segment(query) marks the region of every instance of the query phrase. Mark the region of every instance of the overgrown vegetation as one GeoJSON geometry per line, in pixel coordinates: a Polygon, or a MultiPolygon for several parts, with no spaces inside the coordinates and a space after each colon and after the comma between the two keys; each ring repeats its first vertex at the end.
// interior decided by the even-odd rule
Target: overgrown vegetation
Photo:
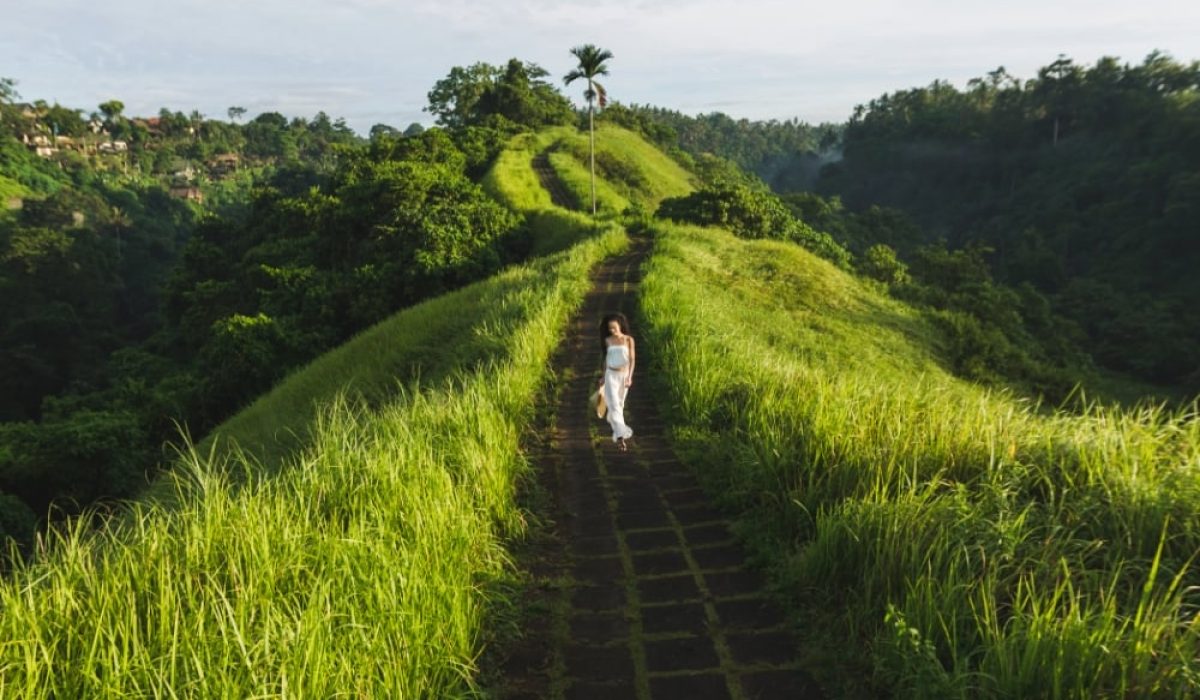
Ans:
{"type": "MultiPolygon", "coordinates": [[[[525,214],[496,203],[476,183],[514,133],[576,119],[568,101],[542,80],[540,68],[513,59],[506,68],[455,69],[431,91],[431,109],[448,120],[462,113],[451,129],[397,131],[378,124],[367,142],[323,113],[310,121],[266,113],[242,125],[168,112],[152,119],[127,118],[119,101],[106,102],[90,124],[66,107],[16,104],[11,90],[0,103],[0,185],[26,195],[21,207],[0,220],[0,421],[0,489],[19,497],[21,526],[0,533],[25,533],[52,509],[69,514],[99,499],[134,496],[167,458],[160,446],[178,438],[180,425],[201,436],[300,366],[405,306],[479,280],[546,248],[534,248],[525,214]],[[44,138],[51,128],[75,135],[44,159],[19,139],[44,138]],[[203,206],[167,195],[183,187],[209,196],[203,206]]],[[[563,241],[577,241],[578,222],[561,230],[563,241]]],[[[235,123],[245,110],[229,110],[235,123]]]]}
{"type": "MultiPolygon", "coordinates": [[[[245,215],[252,187],[267,179],[298,181],[326,168],[336,147],[358,141],[344,124],[319,113],[312,121],[267,113],[243,125],[163,109],[157,117],[128,117],[121,102],[110,99],[88,118],[80,110],[43,102],[20,103],[14,80],[0,79],[0,348],[0,491],[10,491],[0,532],[28,543],[34,524],[54,508],[67,513],[104,496],[129,496],[145,483],[144,473],[162,457],[159,445],[178,435],[172,419],[185,420],[198,384],[186,370],[196,348],[170,353],[173,331],[163,319],[164,290],[198,222],[215,214],[235,222],[245,215]]],[[[265,329],[253,316],[240,325],[252,334],[265,329]]]]}
{"type": "MultiPolygon", "coordinates": [[[[94,508],[49,530],[0,582],[0,695],[11,697],[331,695],[467,697],[489,607],[507,563],[502,541],[523,531],[514,493],[527,468],[517,446],[550,355],[596,261],[626,245],[614,218],[635,221],[658,237],[642,288],[647,359],[655,364],[677,445],[729,508],[805,624],[814,666],[840,697],[1186,697],[1200,693],[1197,553],[1200,549],[1200,423],[1197,406],[1112,408],[1077,399],[1068,412],[1053,407],[1089,369],[1089,358],[1187,387],[1191,316],[1176,303],[1193,291],[1182,267],[1193,253],[1179,227],[1189,209],[1197,71],[1153,55],[1142,67],[1053,65],[1030,86],[997,73],[963,93],[942,84],[881,99],[850,122],[843,165],[826,171],[825,186],[851,201],[809,193],[777,196],[723,155],[761,163],[832,144],[838,132],[789,123],[763,128],[718,117],[665,119],[653,109],[609,107],[598,120],[596,219],[554,207],[530,165],[542,156],[577,203],[589,202],[588,151],[568,104],[530,63],[455,68],[429,95],[444,130],[373,128],[369,144],[310,135],[342,133],[327,117],[298,124],[270,114],[222,132],[272,169],[232,184],[212,216],[164,196],[158,159],[128,180],[37,160],[0,131],[0,194],[25,198],[22,210],[0,215],[0,248],[1,332],[37,341],[2,347],[27,364],[1,379],[19,388],[48,366],[56,381],[22,399],[20,420],[0,425],[0,490],[1,533],[33,540],[33,505],[134,493],[180,415],[205,439],[143,500],[118,509],[94,508]],[[948,142],[1002,168],[931,177],[948,142]],[[704,125],[714,145],[658,152],[634,132],[667,142],[704,125]],[[936,195],[912,198],[910,212],[865,205],[868,192],[915,194],[927,184],[936,195]],[[1134,250],[1127,266],[1078,249],[1085,224],[1105,251],[1134,250]],[[1121,335],[1162,331],[1164,347],[1143,357],[1121,335]],[[178,252],[178,265],[146,266],[128,258],[178,252]],[[1114,99],[1119,120],[1094,114],[1101,99],[1114,99]],[[135,240],[132,230],[165,219],[164,229],[135,240]],[[652,219],[652,213],[729,231],[652,219]],[[1154,134],[1138,152],[1135,128],[1154,134]]],[[[105,126],[137,142],[139,126],[115,102],[102,105],[105,126]]],[[[208,122],[166,114],[158,124],[179,136],[208,122]]],[[[12,84],[0,81],[7,119],[12,84]]]]}
{"type": "Polygon", "coordinates": [[[664,201],[658,210],[657,215],[678,221],[726,228],[742,238],[757,239],[767,238],[795,242],[832,261],[839,266],[848,269],[851,263],[851,255],[827,234],[815,230],[793,215],[775,195],[740,184],[711,185],[689,195],[664,201]]]}
{"type": "Polygon", "coordinates": [[[787,194],[783,200],[796,215],[854,250],[856,271],[893,296],[923,309],[946,338],[951,368],[960,376],[996,387],[1009,387],[1053,404],[1061,404],[1081,386],[1088,392],[1133,403],[1147,394],[1144,386],[1131,398],[1128,391],[1116,391],[1098,371],[1086,349],[1086,336],[1078,325],[1053,310],[1048,298],[1027,282],[1014,287],[996,281],[986,258],[993,251],[978,244],[950,251],[943,243],[917,245],[923,233],[902,211],[874,206],[860,212],[847,211],[837,197],[827,199],[812,193],[787,194]],[[897,254],[896,247],[908,250],[908,263],[897,254]]]}
{"type": "Polygon", "coordinates": [[[677,151],[694,158],[714,155],[727,159],[748,173],[752,173],[778,192],[789,192],[807,188],[814,182],[821,167],[827,163],[836,149],[843,125],[837,124],[810,125],[797,119],[759,121],[734,118],[720,112],[691,116],[656,106],[612,104],[604,113],[602,119],[640,133],[664,149],[677,151]]]}
{"type": "MultiPolygon", "coordinates": [[[[953,250],[975,243],[993,250],[987,261],[997,280],[1014,287],[1027,283],[1050,299],[1053,310],[1074,320],[1086,334],[1088,351],[1100,365],[1160,384],[1200,392],[1200,318],[1195,301],[1200,295],[1194,270],[1200,263],[1200,247],[1195,245],[1196,215],[1200,204],[1200,62],[1186,64],[1156,52],[1133,66],[1108,56],[1087,67],[1061,57],[1025,81],[999,69],[960,90],[944,82],[880,96],[858,110],[844,131],[844,159],[826,168],[814,188],[823,193],[840,195],[853,211],[876,205],[902,208],[920,227],[912,244],[925,245],[943,238],[953,250]]],[[[907,259],[914,247],[893,245],[907,259]]]]}
{"type": "Polygon", "coordinates": [[[783,242],[741,240],[721,231],[658,224],[656,249],[643,282],[644,315],[679,446],[727,506],[743,514],[743,529],[803,618],[811,652],[840,696],[955,697],[1182,697],[1197,693],[1199,633],[1195,618],[1200,501],[1195,472],[1200,466],[1200,423],[1195,410],[1089,408],[1078,415],[1044,411],[1011,395],[957,379],[946,369],[952,355],[944,334],[916,309],[893,300],[796,246],[783,242]]]}
{"type": "Polygon", "coordinates": [[[95,514],[53,533],[40,557],[0,582],[0,694],[12,698],[196,695],[245,697],[270,694],[324,697],[346,692],[369,697],[465,697],[471,693],[474,662],[487,635],[482,623],[506,561],[500,538],[519,535],[524,521],[515,503],[516,487],[527,467],[516,445],[569,314],[584,296],[592,264],[625,246],[624,232],[612,228],[607,234],[388,319],[264,398],[282,417],[276,428],[307,430],[305,445],[276,470],[262,470],[254,458],[268,433],[254,416],[228,423],[212,450],[184,453],[163,500],[139,502],[98,529],[95,514]],[[367,400],[330,400],[332,390],[361,371],[364,362],[376,367],[350,388],[365,391],[367,400]],[[394,373],[402,383],[420,373],[421,382],[395,394],[381,375],[394,373]],[[250,453],[226,450],[230,442],[250,448],[250,453]]]}
{"type": "Polygon", "coordinates": [[[537,128],[576,123],[575,113],[569,101],[544,79],[549,74],[538,65],[513,58],[503,68],[480,62],[467,67],[453,67],[446,77],[436,83],[428,95],[428,111],[436,115],[439,124],[454,129],[473,126],[507,129],[537,128]]]}
{"type": "MultiPolygon", "coordinates": [[[[1091,382],[1129,401],[1146,392],[1176,397],[1200,392],[1200,317],[1196,317],[1196,246],[1190,243],[1197,209],[1196,163],[1200,161],[1200,62],[1183,63],[1157,52],[1130,66],[1108,56],[1087,67],[1061,56],[1025,81],[1000,68],[958,89],[944,81],[884,95],[858,107],[846,125],[811,126],[797,121],[741,121],[719,113],[691,117],[651,106],[611,106],[604,118],[643,133],[663,147],[693,159],[725,158],[758,176],[783,196],[812,190],[847,206],[832,218],[859,221],[846,226],[804,215],[802,220],[858,254],[875,243],[890,245],[904,262],[914,264],[917,248],[942,244],[948,251],[981,250],[996,287],[1009,287],[1026,300],[1035,292],[1048,300],[1052,314],[1069,320],[1081,332],[1085,352],[1104,373],[1091,382]]],[[[1018,383],[1051,387],[1064,383],[1019,371],[1018,383]]]]}

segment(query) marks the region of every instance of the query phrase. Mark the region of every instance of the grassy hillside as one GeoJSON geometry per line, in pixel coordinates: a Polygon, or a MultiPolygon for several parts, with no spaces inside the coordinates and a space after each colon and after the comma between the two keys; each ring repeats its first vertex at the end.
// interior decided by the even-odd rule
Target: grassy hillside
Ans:
{"type": "Polygon", "coordinates": [[[498,156],[495,162],[482,181],[482,185],[491,195],[514,211],[529,214],[553,207],[549,193],[542,188],[531,164],[535,156],[544,151],[559,139],[569,137],[573,130],[565,127],[559,127],[538,132],[516,135],[498,156]]]}
{"type": "MultiPolygon", "coordinates": [[[[201,453],[214,444],[236,445],[247,457],[270,466],[277,464],[307,442],[319,411],[340,393],[374,406],[396,395],[407,383],[418,380],[431,386],[492,356],[504,339],[496,332],[493,342],[485,342],[488,334],[520,322],[521,307],[512,305],[509,296],[529,279],[516,284],[507,278],[479,284],[426,301],[366,330],[347,343],[312,362],[220,426],[198,446],[201,453]]],[[[573,128],[559,127],[516,136],[483,179],[484,188],[502,204],[526,216],[530,226],[531,255],[535,257],[566,249],[587,238],[613,231],[612,224],[596,224],[589,216],[555,207],[531,167],[532,158],[543,151],[586,145],[587,137],[573,128]]],[[[655,205],[660,198],[688,191],[688,174],[661,152],[630,131],[611,126],[600,131],[599,153],[620,154],[645,182],[664,182],[637,192],[638,201],[655,205]]]]}
{"type": "Polygon", "coordinates": [[[440,387],[448,378],[473,369],[504,352],[508,330],[527,322],[530,309],[521,298],[534,290],[549,295],[559,273],[548,261],[537,262],[406,309],[365,331],[343,345],[310,363],[214,430],[199,446],[202,453],[213,443],[240,447],[247,456],[273,466],[310,441],[319,413],[339,394],[376,408],[400,394],[411,383],[440,387]]]}
{"type": "Polygon", "coordinates": [[[1195,617],[1200,571],[1192,557],[1200,548],[1200,424],[1194,412],[1175,414],[1151,407],[1126,411],[1095,407],[1081,415],[1057,414],[955,378],[942,368],[940,338],[916,313],[794,245],[737,239],[721,231],[661,225],[642,291],[649,350],[665,379],[680,445],[711,487],[736,511],[779,586],[801,611],[811,643],[839,696],[952,697],[1180,697],[1200,692],[1200,618],[1195,617]]]}
{"type": "MultiPolygon", "coordinates": [[[[621,214],[632,204],[652,213],[664,198],[688,194],[694,187],[696,179],[675,161],[634,132],[612,125],[600,125],[596,132],[597,210],[604,215],[621,214]]],[[[550,208],[550,198],[529,165],[535,156],[545,152],[555,173],[584,209],[590,209],[590,190],[588,134],[571,128],[561,127],[516,137],[485,178],[483,185],[498,199],[517,211],[534,212],[550,208]]]]}
{"type": "Polygon", "coordinates": [[[37,562],[20,566],[0,585],[0,697],[261,696],[455,697],[469,695],[475,661],[485,638],[484,620],[507,560],[501,540],[519,534],[524,522],[514,498],[526,466],[517,444],[567,317],[588,287],[587,273],[597,261],[625,246],[624,232],[609,226],[584,243],[396,315],[298,373],[217,430],[217,440],[184,455],[168,483],[174,494],[169,507],[154,499],[132,504],[117,517],[90,516],[51,536],[37,562]],[[420,376],[423,389],[399,387],[420,376]],[[262,460],[279,464],[276,471],[258,469],[262,460]]]}
{"type": "MultiPolygon", "coordinates": [[[[925,316],[795,245],[655,221],[655,250],[642,285],[642,359],[653,364],[679,449],[730,510],[804,625],[811,668],[824,668],[834,697],[1179,697],[1199,692],[1200,572],[1200,419],[1152,407],[1060,413],[960,380],[946,370],[946,342],[925,316]]],[[[525,524],[514,495],[528,468],[517,444],[568,316],[583,296],[592,265],[627,245],[625,234],[608,216],[655,210],[662,199],[691,191],[692,176],[632,132],[605,126],[597,135],[601,221],[553,205],[531,165],[542,154],[577,202],[589,201],[585,134],[564,127],[515,137],[483,180],[488,194],[525,217],[534,262],[397,314],[295,374],[182,456],[165,498],[136,503],[101,529],[98,514],[50,537],[38,562],[19,567],[0,587],[0,697],[253,696],[463,697],[473,693],[474,664],[487,638],[486,619],[508,560],[504,546],[525,524]]]]}
{"type": "MultiPolygon", "coordinates": [[[[603,213],[621,213],[631,205],[653,213],[664,198],[686,195],[695,187],[695,179],[675,161],[634,132],[611,125],[600,125],[596,131],[596,161],[598,210],[603,213]]],[[[580,202],[590,202],[590,190],[588,136],[586,132],[575,132],[553,144],[550,160],[559,176],[580,202]]]]}

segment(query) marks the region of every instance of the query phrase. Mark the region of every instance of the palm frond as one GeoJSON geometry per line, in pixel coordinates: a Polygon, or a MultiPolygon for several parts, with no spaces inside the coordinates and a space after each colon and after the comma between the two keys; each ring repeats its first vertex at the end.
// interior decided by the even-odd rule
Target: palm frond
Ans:
{"type": "Polygon", "coordinates": [[[578,59],[579,65],[576,70],[588,77],[596,75],[607,75],[607,66],[603,63],[614,56],[608,49],[601,49],[592,44],[586,44],[569,49],[571,53],[578,59]]]}
{"type": "Polygon", "coordinates": [[[598,104],[603,109],[607,104],[607,91],[601,84],[593,80],[592,85],[596,94],[598,97],[598,104]]]}

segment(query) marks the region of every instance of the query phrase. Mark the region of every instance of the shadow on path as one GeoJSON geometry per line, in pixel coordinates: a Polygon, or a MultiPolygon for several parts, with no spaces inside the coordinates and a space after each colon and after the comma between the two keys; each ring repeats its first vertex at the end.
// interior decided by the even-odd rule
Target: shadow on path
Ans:
{"type": "Polygon", "coordinates": [[[580,206],[575,197],[564,185],[549,161],[549,149],[540,153],[532,159],[532,167],[538,178],[541,185],[549,194],[554,205],[570,210],[579,210],[580,206]]]}
{"type": "MultiPolygon", "coordinates": [[[[625,416],[635,432],[629,453],[617,452],[606,422],[597,419],[587,404],[600,362],[598,326],[603,313],[619,310],[631,316],[636,309],[640,266],[651,245],[646,239],[635,239],[631,252],[605,261],[594,271],[593,286],[556,354],[555,368],[562,381],[553,406],[553,424],[545,446],[535,456],[554,532],[531,562],[535,585],[524,637],[506,653],[502,698],[743,700],[753,698],[798,700],[823,697],[815,683],[795,662],[797,648],[783,617],[765,597],[760,576],[747,567],[744,552],[731,536],[727,521],[709,505],[694,476],[679,462],[663,436],[663,427],[642,368],[630,391],[625,416]]],[[[650,367],[644,348],[637,367],[650,367]]]]}

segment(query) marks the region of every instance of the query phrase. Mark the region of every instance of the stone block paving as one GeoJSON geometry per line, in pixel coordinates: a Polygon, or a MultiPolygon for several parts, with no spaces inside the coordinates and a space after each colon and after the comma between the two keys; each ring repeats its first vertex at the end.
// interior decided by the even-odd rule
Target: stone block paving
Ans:
{"type": "Polygon", "coordinates": [[[557,354],[556,368],[564,379],[555,402],[553,448],[537,459],[543,486],[552,493],[558,568],[554,602],[510,652],[505,681],[500,698],[599,698],[603,700],[809,699],[825,697],[812,679],[796,662],[798,650],[781,615],[765,595],[761,576],[747,566],[745,555],[729,531],[729,523],[710,504],[693,476],[675,457],[663,435],[663,424],[645,378],[652,361],[640,344],[635,380],[626,403],[627,423],[636,431],[627,453],[617,451],[606,422],[597,419],[586,403],[600,364],[599,321],[609,310],[635,317],[639,268],[650,242],[636,239],[632,250],[601,265],[594,275],[594,285],[557,354]]]}

